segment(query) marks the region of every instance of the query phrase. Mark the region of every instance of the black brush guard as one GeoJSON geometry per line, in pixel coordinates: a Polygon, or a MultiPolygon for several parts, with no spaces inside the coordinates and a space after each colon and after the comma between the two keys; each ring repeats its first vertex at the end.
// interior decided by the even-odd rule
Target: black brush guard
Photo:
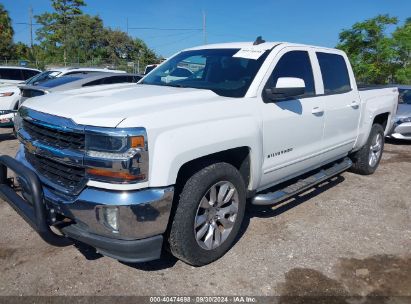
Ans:
{"type": "Polygon", "coordinates": [[[67,246],[72,244],[71,240],[55,233],[51,230],[47,220],[47,210],[43,198],[43,190],[39,178],[34,172],[11,157],[6,155],[0,156],[0,196],[12,206],[15,210],[40,236],[43,240],[51,245],[62,247],[63,246],[67,246]],[[30,202],[18,195],[13,187],[13,180],[7,177],[7,173],[8,169],[16,173],[24,183],[22,186],[28,193],[30,197],[30,202]]]}

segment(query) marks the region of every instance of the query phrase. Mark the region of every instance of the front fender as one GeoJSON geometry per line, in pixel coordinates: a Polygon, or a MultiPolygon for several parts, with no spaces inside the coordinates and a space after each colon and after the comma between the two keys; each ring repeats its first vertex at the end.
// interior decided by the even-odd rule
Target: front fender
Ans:
{"type": "Polygon", "coordinates": [[[261,173],[261,163],[262,148],[261,141],[262,135],[257,121],[251,117],[238,117],[236,118],[205,122],[182,126],[156,134],[154,139],[149,135],[150,164],[149,181],[150,187],[165,186],[175,184],[179,170],[186,163],[204,156],[230,149],[241,147],[249,147],[250,151],[250,181],[249,188],[253,189],[258,184],[261,173]]]}

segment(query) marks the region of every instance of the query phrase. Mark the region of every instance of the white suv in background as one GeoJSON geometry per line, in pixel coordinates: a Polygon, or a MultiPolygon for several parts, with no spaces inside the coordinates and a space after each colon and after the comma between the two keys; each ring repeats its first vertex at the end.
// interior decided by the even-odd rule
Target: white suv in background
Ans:
{"type": "MultiPolygon", "coordinates": [[[[112,70],[104,68],[87,68],[65,67],[63,68],[53,68],[40,73],[40,71],[36,70],[38,72],[23,80],[21,80],[11,85],[0,87],[0,127],[7,127],[12,126],[12,118],[14,114],[11,113],[18,108],[18,102],[20,98],[20,90],[17,84],[20,83],[26,85],[36,85],[42,82],[59,77],[71,75],[108,72],[113,73],[125,73],[125,71],[117,70],[112,70]]],[[[2,67],[0,67],[0,74],[2,70],[2,67]]],[[[24,73],[29,73],[25,71],[24,73]]]]}
{"type": "Polygon", "coordinates": [[[10,85],[17,84],[23,82],[32,77],[40,73],[41,73],[41,71],[36,69],[21,67],[11,66],[0,66],[0,87],[10,85]]]}

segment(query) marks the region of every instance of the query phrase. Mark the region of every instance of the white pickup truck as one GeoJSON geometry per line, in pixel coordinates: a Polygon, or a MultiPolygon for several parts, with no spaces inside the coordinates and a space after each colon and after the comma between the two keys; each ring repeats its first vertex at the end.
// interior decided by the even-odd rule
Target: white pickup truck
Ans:
{"type": "Polygon", "coordinates": [[[383,153],[384,137],[392,127],[398,100],[398,90],[394,88],[359,91],[347,57],[341,50],[287,43],[257,41],[253,43],[232,43],[202,46],[181,51],[149,73],[137,84],[119,87],[112,85],[52,94],[30,99],[20,109],[14,124],[21,144],[15,159],[7,156],[0,156],[0,193],[48,243],[58,246],[68,245],[73,239],[92,245],[102,254],[122,261],[141,262],[160,258],[162,248],[168,248],[173,255],[190,264],[200,266],[221,258],[232,245],[239,231],[247,201],[259,205],[273,205],[347,169],[362,174],[372,174],[376,169],[383,153]],[[18,174],[17,182],[7,176],[8,169],[18,174]]]}

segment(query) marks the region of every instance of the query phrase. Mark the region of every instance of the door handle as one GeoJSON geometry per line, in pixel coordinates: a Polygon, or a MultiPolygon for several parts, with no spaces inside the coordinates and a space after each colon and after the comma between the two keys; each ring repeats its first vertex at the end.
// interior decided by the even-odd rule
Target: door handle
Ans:
{"type": "Polygon", "coordinates": [[[325,112],[324,111],[322,108],[318,107],[314,107],[312,110],[312,114],[317,115],[321,115],[325,112]]]}
{"type": "Polygon", "coordinates": [[[358,109],[360,105],[357,101],[352,101],[352,103],[348,105],[354,109],[358,109]]]}

